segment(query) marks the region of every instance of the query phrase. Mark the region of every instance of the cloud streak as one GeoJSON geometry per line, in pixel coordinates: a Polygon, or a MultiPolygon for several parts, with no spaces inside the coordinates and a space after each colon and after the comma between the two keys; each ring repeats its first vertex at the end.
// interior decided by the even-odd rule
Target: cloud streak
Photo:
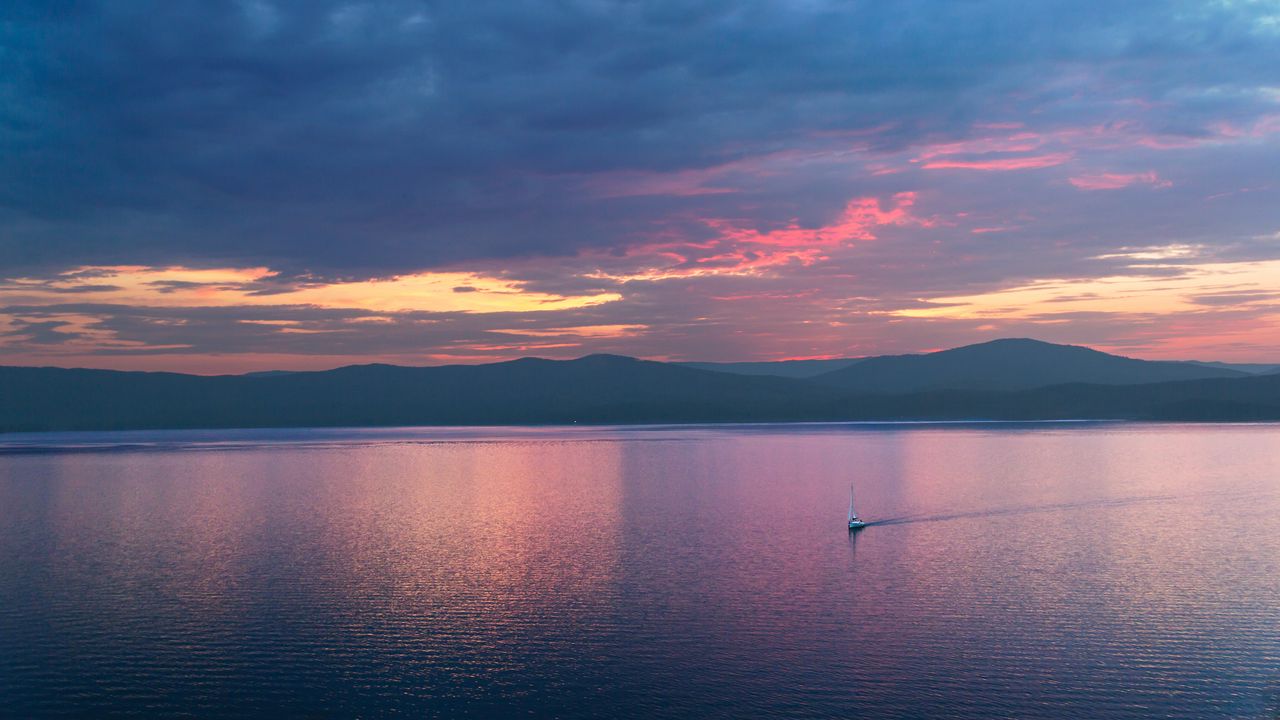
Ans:
{"type": "Polygon", "coordinates": [[[1100,190],[1116,190],[1125,188],[1135,185],[1145,185],[1157,188],[1167,188],[1174,184],[1170,181],[1160,178],[1158,174],[1152,171],[1140,173],[1102,173],[1069,177],[1068,181],[1075,187],[1081,190],[1091,191],[1100,190]]]}

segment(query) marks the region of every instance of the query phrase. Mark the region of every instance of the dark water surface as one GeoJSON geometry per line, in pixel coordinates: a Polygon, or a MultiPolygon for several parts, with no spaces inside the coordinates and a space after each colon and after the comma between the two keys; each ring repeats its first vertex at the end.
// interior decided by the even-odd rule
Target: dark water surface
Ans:
{"type": "Polygon", "coordinates": [[[1280,712],[1280,426],[1159,426],[1079,425],[871,426],[185,432],[0,436],[0,714],[9,717],[447,717],[1276,718],[1280,712]],[[861,513],[878,523],[852,538],[843,527],[849,481],[856,481],[861,513]]]}

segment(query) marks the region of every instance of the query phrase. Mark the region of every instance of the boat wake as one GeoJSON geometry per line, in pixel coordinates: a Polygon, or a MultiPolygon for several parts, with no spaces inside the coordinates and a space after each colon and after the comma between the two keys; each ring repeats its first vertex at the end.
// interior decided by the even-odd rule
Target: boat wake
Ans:
{"type": "Polygon", "coordinates": [[[1032,506],[1019,506],[936,515],[918,514],[866,522],[868,527],[939,522],[1038,513],[1049,513],[1073,510],[1126,506],[1140,504],[1169,502],[1179,498],[1172,495],[1160,495],[1156,496],[1140,496],[1032,506]]]}

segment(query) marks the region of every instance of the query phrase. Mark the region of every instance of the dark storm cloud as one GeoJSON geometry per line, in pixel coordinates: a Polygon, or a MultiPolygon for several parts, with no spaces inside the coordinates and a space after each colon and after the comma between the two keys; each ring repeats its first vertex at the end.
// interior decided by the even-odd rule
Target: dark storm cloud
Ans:
{"type": "Polygon", "coordinates": [[[1194,140],[1224,116],[1246,125],[1270,107],[1255,88],[1274,84],[1280,53],[1263,3],[871,2],[375,2],[50,2],[8,2],[0,11],[0,261],[6,275],[35,274],[89,264],[265,265],[289,275],[335,278],[391,274],[456,262],[547,255],[624,246],[652,231],[655,219],[684,213],[740,216],[749,207],[758,223],[823,222],[855,193],[892,191],[893,180],[851,179],[834,171],[755,181],[755,192],[687,197],[600,197],[590,192],[591,179],[618,171],[669,172],[712,167],[770,153],[826,147],[850,130],[872,155],[970,135],[977,122],[1016,119],[1050,128],[1106,121],[1116,100],[1166,104],[1151,132],[1194,140]]]}

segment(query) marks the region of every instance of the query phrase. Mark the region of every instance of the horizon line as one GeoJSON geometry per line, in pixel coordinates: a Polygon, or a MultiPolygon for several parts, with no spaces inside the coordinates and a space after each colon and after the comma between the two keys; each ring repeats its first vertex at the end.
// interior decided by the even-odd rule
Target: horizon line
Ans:
{"type": "Polygon", "coordinates": [[[1225,361],[1194,359],[1153,359],[1101,350],[1093,346],[1070,343],[1059,343],[1025,337],[1002,337],[949,347],[901,353],[890,353],[853,356],[788,358],[765,360],[681,360],[604,352],[597,352],[566,358],[525,355],[502,359],[483,359],[475,362],[453,361],[419,365],[375,360],[367,362],[351,362],[318,368],[290,369],[282,367],[240,372],[200,372],[185,370],[155,369],[127,369],[51,363],[25,364],[0,363],[0,368],[52,369],[136,373],[172,374],[206,377],[236,377],[282,373],[319,373],[355,367],[382,366],[405,368],[435,368],[457,366],[485,366],[529,360],[541,360],[549,362],[574,362],[593,357],[616,357],[648,362],[676,365],[714,365],[775,364],[801,362],[824,362],[855,361],[882,357],[921,356],[1004,341],[1021,340],[1059,347],[1084,348],[1116,357],[1149,362],[1177,362],[1234,367],[1259,365],[1280,367],[1280,359],[1273,361],[1225,361]]]}

